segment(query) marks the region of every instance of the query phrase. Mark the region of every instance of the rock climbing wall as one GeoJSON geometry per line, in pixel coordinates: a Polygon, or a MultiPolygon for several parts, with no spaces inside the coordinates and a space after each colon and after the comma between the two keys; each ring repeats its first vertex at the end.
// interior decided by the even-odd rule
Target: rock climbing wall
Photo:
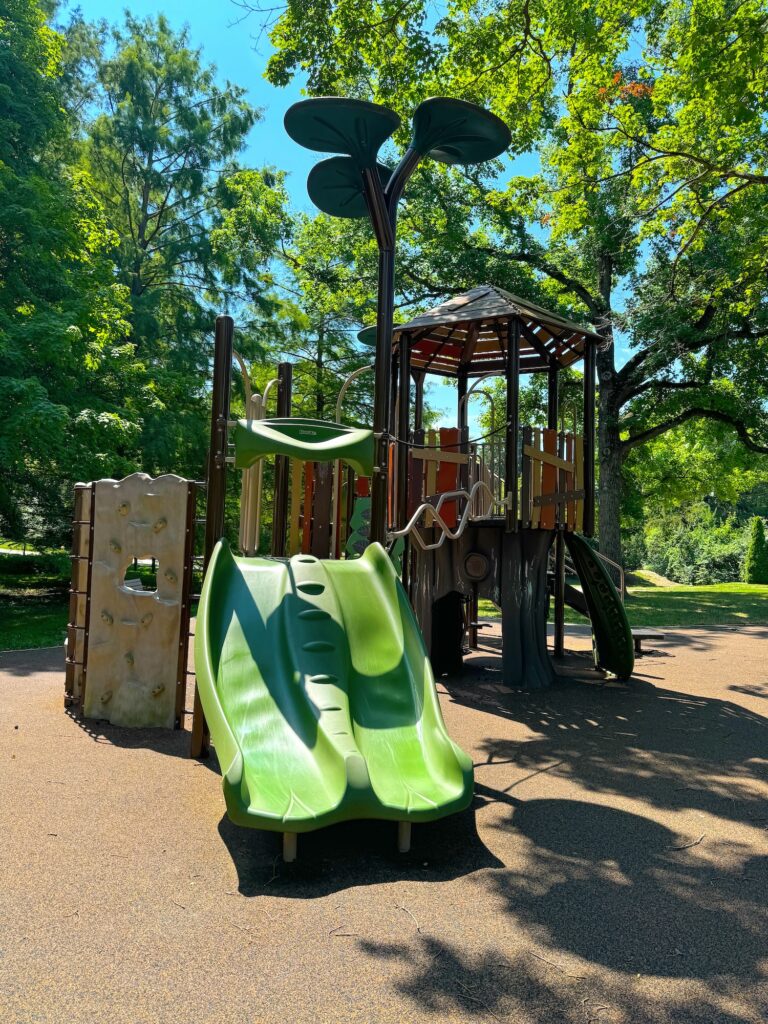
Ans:
{"type": "Polygon", "coordinates": [[[115,725],[174,727],[175,713],[178,672],[186,543],[189,482],[172,474],[153,479],[145,474],[134,474],[119,481],[103,480],[95,483],[93,544],[84,705],[84,716],[108,720],[115,725]],[[134,559],[156,559],[156,590],[139,590],[129,571],[134,559]]]}

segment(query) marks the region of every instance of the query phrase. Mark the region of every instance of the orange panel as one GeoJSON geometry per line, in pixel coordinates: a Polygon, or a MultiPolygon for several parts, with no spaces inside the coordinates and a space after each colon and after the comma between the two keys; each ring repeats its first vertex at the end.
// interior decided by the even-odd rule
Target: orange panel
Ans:
{"type": "MultiPolygon", "coordinates": [[[[459,463],[439,462],[437,473],[437,494],[458,489],[459,463]]],[[[460,432],[458,428],[440,428],[440,450],[459,452],[460,432]]],[[[447,525],[452,529],[456,526],[458,519],[458,513],[456,501],[452,500],[444,503],[441,514],[447,525]]]]}
{"type": "Polygon", "coordinates": [[[370,496],[370,478],[361,476],[357,476],[355,482],[355,495],[358,497],[366,497],[370,496]]]}

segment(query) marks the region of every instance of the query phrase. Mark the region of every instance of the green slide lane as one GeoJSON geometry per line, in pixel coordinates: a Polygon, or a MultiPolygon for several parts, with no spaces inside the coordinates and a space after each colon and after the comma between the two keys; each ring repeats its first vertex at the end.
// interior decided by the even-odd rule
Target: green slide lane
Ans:
{"type": "Polygon", "coordinates": [[[627,679],[632,675],[634,664],[634,652],[631,630],[624,606],[611,577],[604,564],[583,537],[566,531],[564,535],[568,549],[581,582],[591,621],[599,666],[622,679],[627,679]]]}
{"type": "Polygon", "coordinates": [[[208,568],[198,610],[195,645],[195,667],[200,696],[223,774],[223,787],[229,816],[237,824],[271,830],[303,832],[346,819],[365,818],[428,821],[465,808],[473,796],[472,760],[447,736],[429,661],[408,599],[382,546],[373,543],[359,560],[329,561],[302,554],[285,561],[233,556],[226,542],[218,542],[208,568]]]}

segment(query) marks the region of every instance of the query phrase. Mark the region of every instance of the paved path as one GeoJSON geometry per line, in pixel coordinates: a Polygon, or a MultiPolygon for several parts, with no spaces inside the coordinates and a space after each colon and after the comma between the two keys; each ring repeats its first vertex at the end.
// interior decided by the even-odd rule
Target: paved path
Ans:
{"type": "MultiPolygon", "coordinates": [[[[185,758],[189,733],[129,731],[76,720],[63,711],[61,651],[24,652],[0,656],[0,866],[0,1020],[5,1024],[173,1024],[459,1022],[538,1024],[757,1024],[768,1017],[768,629],[753,626],[742,631],[692,629],[670,632],[655,654],[642,659],[632,686],[599,685],[584,656],[572,655],[565,666],[571,677],[544,694],[508,693],[501,687],[493,635],[458,678],[440,682],[448,728],[476,761],[477,797],[471,812],[414,829],[413,853],[398,857],[392,824],[354,823],[299,838],[299,863],[282,865],[277,836],[236,829],[225,818],[215,758],[205,766],[185,758]]],[[[570,645],[584,652],[589,638],[572,635],[570,645]]]]}

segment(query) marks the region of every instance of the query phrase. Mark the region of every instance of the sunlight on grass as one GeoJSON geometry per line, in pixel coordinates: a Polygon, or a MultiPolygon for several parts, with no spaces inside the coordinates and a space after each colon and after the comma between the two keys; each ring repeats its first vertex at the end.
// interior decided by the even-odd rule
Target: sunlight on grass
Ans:
{"type": "MultiPolygon", "coordinates": [[[[667,627],[701,625],[731,625],[768,624],[768,586],[733,583],[704,586],[654,586],[647,582],[642,585],[629,588],[626,606],[630,624],[635,627],[667,627]]],[[[480,601],[479,614],[486,617],[498,618],[500,613],[490,601],[480,601]]],[[[585,619],[572,609],[566,608],[566,623],[585,623],[585,619]]]]}

